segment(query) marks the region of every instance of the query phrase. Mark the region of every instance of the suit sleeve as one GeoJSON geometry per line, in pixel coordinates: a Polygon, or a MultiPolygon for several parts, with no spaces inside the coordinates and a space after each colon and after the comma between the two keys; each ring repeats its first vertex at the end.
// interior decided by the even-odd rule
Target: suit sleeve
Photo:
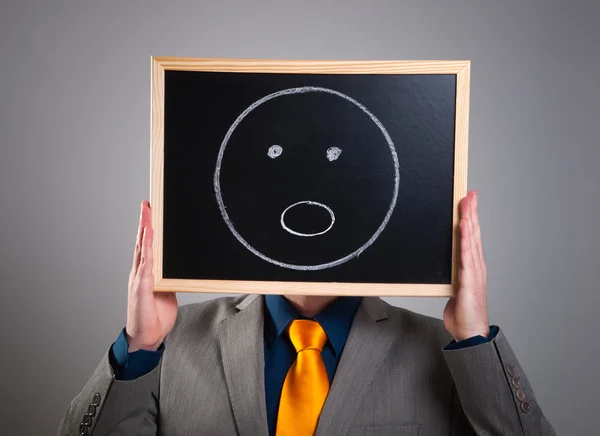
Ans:
{"type": "Polygon", "coordinates": [[[115,373],[116,380],[132,380],[142,376],[148,373],[158,365],[160,361],[165,348],[164,343],[155,351],[143,350],[141,349],[132,353],[128,353],[129,344],[126,338],[125,328],[123,328],[117,339],[113,344],[109,353],[109,361],[115,373]]]}
{"type": "Polygon", "coordinates": [[[463,428],[455,428],[453,434],[497,435],[548,436],[557,436],[542,412],[537,402],[533,391],[503,332],[499,330],[496,336],[489,342],[467,348],[455,349],[444,349],[443,353],[454,382],[457,396],[467,420],[457,419],[456,423],[463,428]]]}
{"type": "Polygon", "coordinates": [[[110,349],[106,353],[82,391],[75,397],[67,409],[61,421],[57,435],[62,436],[80,435],[89,436],[157,436],[158,399],[159,395],[160,364],[146,374],[134,380],[117,380],[109,359],[110,349]]]}

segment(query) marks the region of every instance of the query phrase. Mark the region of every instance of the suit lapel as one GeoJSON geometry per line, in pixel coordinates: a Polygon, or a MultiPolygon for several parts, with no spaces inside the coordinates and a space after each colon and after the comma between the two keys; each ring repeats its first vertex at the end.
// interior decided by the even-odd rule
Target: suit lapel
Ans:
{"type": "Polygon", "coordinates": [[[266,411],[264,376],[264,358],[263,295],[250,295],[237,305],[238,313],[222,321],[219,332],[224,371],[236,425],[240,436],[268,436],[268,429],[266,411]]]}
{"type": "Polygon", "coordinates": [[[377,297],[363,297],[354,319],[324,407],[321,413],[316,433],[317,436],[340,436],[345,435],[372,379],[385,358],[395,337],[394,332],[390,331],[387,322],[386,303],[377,297]]]}

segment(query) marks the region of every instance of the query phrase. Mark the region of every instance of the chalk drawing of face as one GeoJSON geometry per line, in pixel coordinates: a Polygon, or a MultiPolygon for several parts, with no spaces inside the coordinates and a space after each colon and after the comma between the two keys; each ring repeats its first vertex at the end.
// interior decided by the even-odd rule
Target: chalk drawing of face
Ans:
{"type": "Polygon", "coordinates": [[[248,250],[263,260],[283,268],[304,271],[322,270],[342,264],[358,256],[373,244],[386,227],[396,206],[400,179],[397,153],[391,138],[384,126],[365,106],[347,95],[329,88],[305,86],[282,90],[265,96],[247,107],[231,125],[222,142],[217,159],[214,176],[215,195],[222,216],[231,233],[248,250]]]}

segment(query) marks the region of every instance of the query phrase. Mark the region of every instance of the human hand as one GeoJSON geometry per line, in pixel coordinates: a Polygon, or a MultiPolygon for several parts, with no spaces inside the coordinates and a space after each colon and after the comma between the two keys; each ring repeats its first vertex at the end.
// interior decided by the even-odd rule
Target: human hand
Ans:
{"type": "Polygon", "coordinates": [[[152,245],[153,241],[153,230],[151,224],[151,209],[148,201],[144,200],[141,205],[140,220],[134,254],[133,265],[129,277],[126,334],[129,345],[129,353],[142,349],[156,351],[173,328],[176,319],[178,306],[175,292],[154,292],[153,255],[152,245]]]}
{"type": "Polygon", "coordinates": [[[460,253],[459,288],[455,296],[449,299],[443,313],[445,327],[457,342],[478,335],[488,337],[490,332],[488,320],[486,284],[487,276],[486,266],[484,261],[478,213],[477,191],[471,191],[459,202],[460,226],[460,253]]]}

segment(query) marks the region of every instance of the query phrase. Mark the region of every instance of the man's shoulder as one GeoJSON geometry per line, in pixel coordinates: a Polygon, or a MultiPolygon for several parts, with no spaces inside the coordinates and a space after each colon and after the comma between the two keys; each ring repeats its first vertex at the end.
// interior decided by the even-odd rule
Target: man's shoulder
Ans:
{"type": "Polygon", "coordinates": [[[246,295],[230,296],[214,298],[206,301],[195,303],[187,304],[179,306],[175,324],[167,340],[171,345],[171,347],[178,343],[184,343],[192,339],[195,340],[202,338],[209,341],[213,341],[217,340],[219,332],[219,327],[222,321],[233,316],[239,312],[238,306],[244,301],[246,295]]]}
{"type": "Polygon", "coordinates": [[[239,295],[237,296],[229,296],[214,298],[201,302],[182,305],[178,308],[178,312],[176,325],[185,325],[194,324],[199,322],[211,324],[220,322],[238,312],[237,307],[248,295],[239,295]]]}
{"type": "Polygon", "coordinates": [[[405,337],[413,337],[417,340],[428,341],[445,346],[453,339],[446,329],[443,320],[435,317],[418,313],[408,309],[395,306],[388,303],[382,300],[385,305],[389,322],[397,332],[405,337]]]}

